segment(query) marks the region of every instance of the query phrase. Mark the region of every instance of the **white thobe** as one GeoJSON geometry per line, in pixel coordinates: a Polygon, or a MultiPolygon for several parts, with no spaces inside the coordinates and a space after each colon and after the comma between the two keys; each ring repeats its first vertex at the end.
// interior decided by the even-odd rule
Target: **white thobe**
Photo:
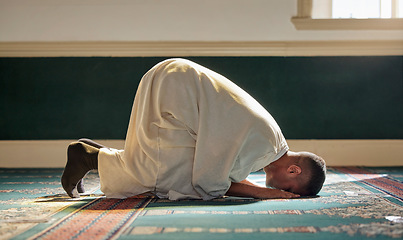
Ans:
{"type": "Polygon", "coordinates": [[[159,197],[173,200],[184,199],[201,199],[208,200],[225,195],[232,182],[239,182],[245,179],[251,172],[259,170],[282,156],[289,148],[278,125],[271,115],[259,103],[243,90],[226,78],[202,66],[184,59],[170,59],[157,64],[143,76],[137,91],[132,109],[124,150],[101,148],[99,155],[99,172],[102,192],[109,198],[124,198],[148,192],[154,193],[159,197]]]}

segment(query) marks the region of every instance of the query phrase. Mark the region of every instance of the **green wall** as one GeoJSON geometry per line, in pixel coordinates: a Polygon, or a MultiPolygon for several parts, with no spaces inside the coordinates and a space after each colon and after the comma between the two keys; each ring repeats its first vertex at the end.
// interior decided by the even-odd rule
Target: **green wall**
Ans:
{"type": "MultiPolygon", "coordinates": [[[[403,56],[371,56],[369,57],[196,57],[188,58],[224,75],[246,90],[266,107],[276,119],[287,139],[403,139],[403,56]]],[[[73,139],[84,137],[99,139],[124,139],[136,88],[143,74],[154,65],[165,58],[147,57],[117,58],[101,57],[79,57],[75,58],[0,58],[0,140],[73,139]]]]}

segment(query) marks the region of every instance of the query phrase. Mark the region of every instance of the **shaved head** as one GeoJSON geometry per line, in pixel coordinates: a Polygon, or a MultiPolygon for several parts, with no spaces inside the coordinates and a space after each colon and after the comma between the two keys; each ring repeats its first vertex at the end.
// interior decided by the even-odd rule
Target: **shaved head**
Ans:
{"type": "Polygon", "coordinates": [[[305,187],[304,188],[304,195],[313,196],[318,194],[322,187],[326,177],[326,165],[324,159],[312,153],[308,152],[299,152],[300,157],[299,158],[299,162],[304,170],[304,174],[302,176],[305,187]]]}

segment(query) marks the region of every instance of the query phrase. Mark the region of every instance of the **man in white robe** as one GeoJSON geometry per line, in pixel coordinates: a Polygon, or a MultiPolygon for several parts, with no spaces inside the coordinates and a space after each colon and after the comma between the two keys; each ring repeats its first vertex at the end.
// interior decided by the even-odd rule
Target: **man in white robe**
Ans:
{"type": "Polygon", "coordinates": [[[304,192],[306,187],[296,185],[304,174],[304,182],[313,170],[302,171],[304,154],[290,152],[281,130],[274,119],[259,103],[243,90],[226,78],[200,65],[184,59],[168,59],[156,65],[143,76],[135,97],[126,138],[124,150],[118,150],[96,145],[84,140],[73,144],[69,147],[67,164],[62,179],[63,187],[70,196],[78,196],[77,192],[82,192],[81,180],[89,168],[98,168],[101,184],[101,190],[108,198],[124,198],[144,193],[152,193],[161,198],[168,198],[172,200],[187,199],[201,199],[208,200],[226,195],[249,196],[262,198],[279,197],[286,198],[297,197],[304,192]],[[245,180],[249,173],[263,168],[270,177],[278,175],[274,180],[267,176],[267,184],[279,189],[262,188],[254,185],[245,180]],[[87,164],[78,175],[75,171],[82,162],[90,161],[90,157],[79,157],[81,152],[92,153],[98,163],[87,164]],[[283,185],[288,179],[281,179],[288,173],[293,175],[293,184],[283,185]],[[295,193],[288,192],[284,189],[291,191],[292,186],[295,193]],[[299,165],[293,164],[301,161],[299,165]]]}

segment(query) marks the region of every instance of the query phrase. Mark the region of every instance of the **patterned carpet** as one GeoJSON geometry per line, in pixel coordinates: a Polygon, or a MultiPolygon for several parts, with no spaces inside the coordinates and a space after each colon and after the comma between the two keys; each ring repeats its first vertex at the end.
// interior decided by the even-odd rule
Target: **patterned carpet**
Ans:
{"type": "MultiPolygon", "coordinates": [[[[287,200],[262,200],[239,198],[223,198],[210,201],[171,201],[142,196],[125,199],[105,199],[99,190],[97,172],[87,174],[85,183],[89,191],[79,199],[70,199],[64,194],[60,184],[61,169],[0,169],[0,239],[394,239],[403,237],[403,168],[369,168],[347,167],[329,169],[326,183],[318,197],[287,200]]],[[[259,172],[250,175],[249,179],[259,184],[264,184],[264,174],[259,172]]]]}

